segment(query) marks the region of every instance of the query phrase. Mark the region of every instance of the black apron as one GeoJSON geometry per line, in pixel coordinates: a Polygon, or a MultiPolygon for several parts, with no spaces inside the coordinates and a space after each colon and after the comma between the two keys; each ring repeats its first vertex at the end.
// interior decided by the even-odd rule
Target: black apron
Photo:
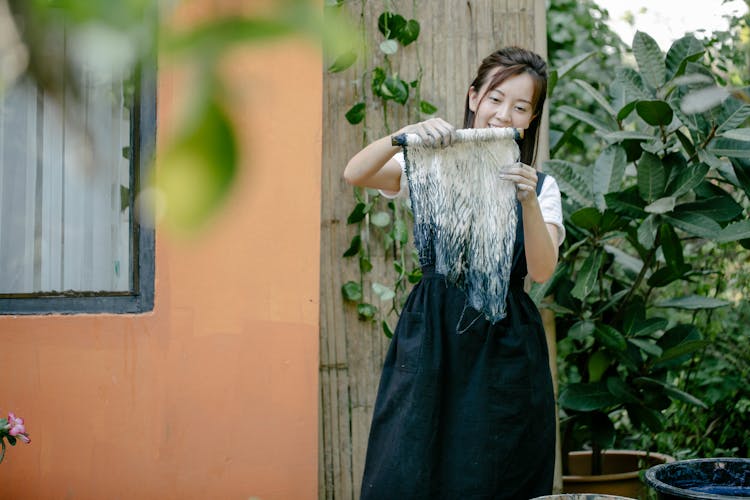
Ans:
{"type": "MultiPolygon", "coordinates": [[[[361,495],[361,500],[454,499],[527,499],[551,493],[555,458],[555,408],[545,335],[538,310],[523,288],[523,279],[527,272],[523,241],[523,228],[519,202],[517,231],[512,272],[507,299],[507,317],[492,324],[482,314],[468,305],[465,294],[434,271],[429,260],[421,255],[424,276],[408,297],[386,356],[379,386],[369,438],[361,495]]],[[[538,173],[537,195],[543,183],[544,174],[538,173]]]]}

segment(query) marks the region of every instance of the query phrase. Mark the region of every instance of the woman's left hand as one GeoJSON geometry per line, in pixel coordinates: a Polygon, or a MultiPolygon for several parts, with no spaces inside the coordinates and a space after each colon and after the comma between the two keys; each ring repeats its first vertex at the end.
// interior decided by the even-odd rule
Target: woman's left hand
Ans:
{"type": "Polygon", "coordinates": [[[529,201],[536,198],[536,189],[538,180],[536,170],[530,166],[519,162],[503,171],[501,178],[515,183],[517,190],[517,199],[522,203],[529,201]]]}

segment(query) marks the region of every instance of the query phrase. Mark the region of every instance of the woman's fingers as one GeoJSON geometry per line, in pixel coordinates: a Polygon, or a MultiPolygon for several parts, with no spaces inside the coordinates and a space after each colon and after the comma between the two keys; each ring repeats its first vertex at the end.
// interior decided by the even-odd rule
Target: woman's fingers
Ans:
{"type": "Polygon", "coordinates": [[[518,195],[519,199],[523,200],[532,193],[535,192],[538,180],[536,172],[534,168],[519,162],[513,166],[506,169],[500,174],[501,178],[515,184],[518,191],[518,195]]]}
{"type": "Polygon", "coordinates": [[[434,145],[447,146],[452,144],[455,137],[455,128],[443,119],[438,118],[434,118],[413,125],[406,130],[407,133],[414,133],[418,135],[422,141],[427,144],[434,145]]]}

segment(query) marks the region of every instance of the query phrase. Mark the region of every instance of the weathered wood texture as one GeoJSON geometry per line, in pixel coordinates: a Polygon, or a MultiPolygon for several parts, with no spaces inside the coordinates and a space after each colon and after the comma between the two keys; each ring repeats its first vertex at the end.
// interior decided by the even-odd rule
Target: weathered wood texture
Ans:
{"type": "MultiPolygon", "coordinates": [[[[388,128],[384,123],[381,105],[373,102],[369,87],[370,69],[383,63],[377,47],[383,39],[377,28],[377,18],[388,6],[408,19],[415,18],[421,23],[421,33],[417,42],[397,52],[391,59],[394,70],[398,68],[401,78],[408,82],[417,78],[420,65],[423,71],[422,98],[438,106],[437,115],[458,126],[462,125],[464,101],[468,86],[481,59],[495,49],[508,45],[524,46],[543,54],[546,50],[544,0],[414,0],[410,2],[363,0],[344,3],[353,21],[365,27],[365,37],[370,46],[366,56],[344,72],[324,75],[323,158],[321,223],[320,432],[319,499],[358,499],[370,421],[382,362],[389,342],[380,326],[359,321],[354,306],[343,303],[341,288],[346,281],[359,279],[357,259],[342,259],[343,255],[357,228],[347,225],[347,218],[354,205],[352,190],[342,179],[342,172],[348,160],[363,144],[420,119],[412,106],[409,111],[396,104],[388,104],[387,114],[388,128]],[[343,116],[350,107],[363,99],[363,90],[368,101],[366,125],[350,125],[343,116]]],[[[378,245],[373,245],[373,280],[385,283],[393,282],[381,252],[377,254],[378,245]]]]}

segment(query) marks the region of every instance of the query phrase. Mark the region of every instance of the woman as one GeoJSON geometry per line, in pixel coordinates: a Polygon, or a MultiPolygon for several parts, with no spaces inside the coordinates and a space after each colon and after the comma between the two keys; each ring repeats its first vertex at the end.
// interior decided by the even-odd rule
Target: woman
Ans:
{"type": "MultiPolygon", "coordinates": [[[[564,236],[559,190],[553,178],[537,172],[533,166],[547,83],[546,63],[536,53],[512,46],[485,57],[466,95],[464,128],[511,127],[527,130],[520,143],[521,161],[501,174],[516,185],[519,215],[505,318],[493,323],[468,306],[465,293],[435,272],[428,252],[419,251],[424,278],[414,287],[405,304],[386,357],[374,411],[361,494],[361,499],[468,499],[526,499],[550,493],[554,466],[555,432],[554,403],[545,337],[539,312],[523,289],[524,275],[540,283],[550,278],[557,263],[558,247],[564,236]]],[[[389,135],[372,143],[351,158],[343,175],[350,184],[380,189],[387,197],[402,194],[407,190],[402,157],[389,135]]],[[[436,118],[402,128],[396,134],[413,133],[434,144],[450,148],[456,129],[442,119],[436,118]]]]}

